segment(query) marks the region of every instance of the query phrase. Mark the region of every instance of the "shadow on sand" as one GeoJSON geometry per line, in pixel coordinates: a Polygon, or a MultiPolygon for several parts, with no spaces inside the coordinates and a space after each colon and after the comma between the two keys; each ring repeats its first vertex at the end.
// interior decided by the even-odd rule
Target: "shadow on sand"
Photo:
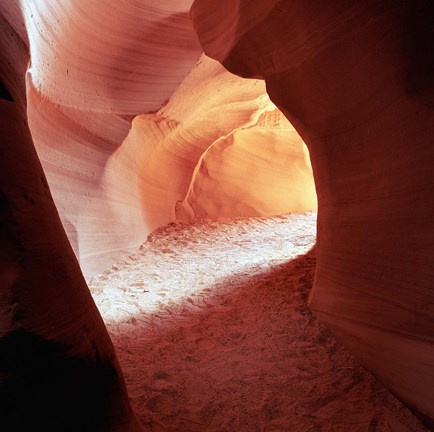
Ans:
{"type": "Polygon", "coordinates": [[[262,273],[233,275],[213,286],[193,295],[180,304],[164,307],[156,313],[130,317],[127,321],[109,327],[124,372],[132,403],[146,429],[153,431],[240,431],[353,431],[424,430],[407,410],[365,370],[358,365],[327,329],[317,322],[307,307],[307,298],[313,279],[315,264],[315,249],[289,262],[270,268],[262,273]]]}

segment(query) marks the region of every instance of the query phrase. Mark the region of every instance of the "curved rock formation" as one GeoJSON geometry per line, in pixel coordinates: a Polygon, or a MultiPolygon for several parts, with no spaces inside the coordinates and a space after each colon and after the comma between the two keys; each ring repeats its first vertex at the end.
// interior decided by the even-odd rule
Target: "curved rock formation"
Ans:
{"type": "Polygon", "coordinates": [[[229,73],[217,62],[203,56],[165,106],[156,113],[142,115],[135,118],[129,135],[107,164],[107,169],[119,171],[114,166],[130,166],[133,158],[141,168],[140,179],[136,184],[137,196],[141,196],[143,214],[148,227],[153,228],[177,218],[272,215],[290,211],[316,210],[316,199],[309,158],[304,145],[295,130],[270,101],[265,92],[264,82],[256,80],[244,80],[229,73]]]}
{"type": "Polygon", "coordinates": [[[22,28],[18,11],[11,11],[14,15],[14,26],[0,13],[0,47],[2,54],[0,61],[0,133],[2,137],[0,164],[0,218],[2,228],[0,238],[1,255],[0,266],[1,283],[0,300],[0,423],[2,430],[89,431],[140,431],[139,427],[130,409],[124,382],[114,351],[103,322],[91,297],[62,226],[52,199],[45,176],[33,145],[27,122],[26,108],[25,77],[29,59],[26,41],[19,33],[22,28]]]}
{"type": "Polygon", "coordinates": [[[27,75],[28,115],[31,132],[64,226],[82,268],[87,278],[107,267],[140,244],[153,227],[147,223],[142,205],[140,187],[143,167],[137,163],[135,156],[142,149],[134,148],[132,157],[117,163],[118,150],[131,127],[131,121],[135,115],[156,110],[162,106],[193,66],[200,54],[200,48],[188,17],[191,1],[141,2],[126,1],[115,5],[109,1],[84,2],[71,0],[50,2],[22,2],[31,53],[31,66],[27,75]]]}
{"type": "Polygon", "coordinates": [[[164,100],[168,99],[179,84],[180,79],[187,74],[200,53],[199,47],[188,16],[191,0],[171,0],[165,1],[149,0],[145,2],[125,1],[115,3],[110,0],[91,0],[84,3],[80,0],[56,1],[47,4],[43,2],[23,1],[23,8],[30,45],[32,63],[30,68],[31,78],[38,91],[55,103],[73,108],[132,115],[158,109],[164,100]]]}
{"type": "Polygon", "coordinates": [[[167,104],[169,98],[201,54],[188,15],[189,1],[105,2],[72,0],[50,2],[12,1],[1,4],[0,119],[3,150],[1,161],[2,267],[0,338],[0,426],[15,430],[133,431],[139,429],[130,409],[122,377],[111,342],[88,291],[74,253],[88,277],[115,261],[122,253],[137,246],[153,227],[176,218],[176,202],[179,217],[261,214],[314,208],[315,201],[310,164],[303,142],[265,94],[263,82],[245,81],[228,73],[216,62],[204,57],[167,104]],[[264,174],[248,184],[249,172],[235,178],[239,163],[249,160],[249,168],[264,174]],[[245,140],[258,139],[257,147],[247,148],[245,140]],[[267,162],[262,158],[264,149],[273,150],[267,162]],[[241,193],[245,198],[240,208],[234,205],[241,193]],[[230,164],[233,182],[225,183],[230,164]],[[215,191],[212,204],[205,192],[215,191]],[[287,171],[286,162],[293,164],[294,171],[287,171]],[[280,162],[270,171],[269,161],[280,162]],[[309,192],[309,198],[299,193],[302,189],[309,192]],[[213,166],[210,177],[204,168],[213,166]],[[20,412],[22,407],[29,411],[24,417],[20,412]],[[232,192],[236,182],[238,195],[232,192]],[[221,163],[229,165],[221,171],[221,163]]]}
{"type": "MultiPolygon", "coordinates": [[[[308,158],[301,139],[268,99],[259,80],[241,81],[205,57],[191,71],[201,52],[188,17],[191,0],[107,1],[10,1],[0,4],[0,132],[2,140],[0,164],[1,265],[0,322],[0,423],[14,429],[132,431],[139,429],[130,409],[123,381],[111,342],[90,296],[74,254],[88,277],[142,242],[149,229],[177,217],[270,214],[282,211],[311,209],[315,205],[308,158]],[[60,218],[49,192],[47,180],[52,190],[60,218]],[[263,149],[273,157],[265,164],[263,149]],[[252,170],[260,173],[254,180],[249,177],[252,170]],[[23,416],[21,406],[30,410],[23,416]]],[[[310,148],[319,202],[318,267],[310,305],[317,315],[396,393],[432,425],[434,421],[434,298],[432,284],[434,261],[433,193],[434,71],[432,54],[434,7],[431,1],[352,0],[344,2],[221,0],[217,9],[213,0],[196,0],[192,12],[196,29],[207,54],[223,63],[230,71],[244,77],[265,79],[268,93],[310,148]]]]}
{"type": "Polygon", "coordinates": [[[228,136],[215,141],[200,158],[185,199],[178,213],[192,217],[270,216],[287,212],[302,212],[316,209],[316,197],[308,152],[295,130],[287,123],[289,127],[281,129],[255,126],[235,131],[228,136]]]}
{"type": "Polygon", "coordinates": [[[292,127],[276,110],[266,94],[264,82],[241,79],[229,73],[217,62],[204,57],[193,67],[200,54],[199,47],[187,14],[189,2],[170,2],[166,4],[125,2],[120,9],[105,3],[104,14],[106,21],[101,29],[96,27],[102,2],[92,2],[84,9],[80,2],[53,3],[48,7],[30,1],[24,5],[30,42],[32,64],[27,77],[28,116],[31,132],[65,229],[86,277],[92,276],[137,247],[152,229],[177,217],[188,218],[199,216],[263,215],[316,209],[316,200],[309,160],[304,161],[304,145],[292,127]],[[214,168],[212,180],[204,171],[202,157],[211,145],[215,149],[223,144],[223,140],[240,129],[253,134],[248,140],[259,139],[263,143],[254,151],[245,151],[237,138],[237,152],[226,152],[223,158],[215,160],[215,168],[233,165],[232,174],[226,170],[218,174],[214,168]],[[268,132],[262,127],[256,132],[256,122],[264,122],[268,115],[282,120],[267,123],[275,129],[290,129],[290,134],[268,132]],[[242,176],[238,165],[248,160],[250,171],[263,174],[253,177],[246,171],[242,176]],[[233,183],[224,183],[230,174],[233,183]],[[178,88],[184,76],[194,67],[178,88]],[[200,161],[202,170],[195,169],[200,161]],[[210,203],[209,187],[213,192],[210,203]],[[276,168],[269,167],[274,160],[276,168]]]}
{"type": "Polygon", "coordinates": [[[434,294],[432,281],[434,265],[434,226],[431,214],[434,209],[433,191],[434,75],[432,48],[434,41],[434,5],[428,0],[415,2],[365,1],[332,2],[276,1],[269,2],[241,0],[223,3],[217,14],[208,12],[214,9],[212,0],[196,0],[192,8],[194,24],[206,54],[220,61],[232,72],[245,77],[263,77],[270,97],[297,129],[310,150],[319,202],[318,229],[318,260],[315,284],[310,301],[311,308],[382,381],[433,425],[434,417],[434,294]]]}

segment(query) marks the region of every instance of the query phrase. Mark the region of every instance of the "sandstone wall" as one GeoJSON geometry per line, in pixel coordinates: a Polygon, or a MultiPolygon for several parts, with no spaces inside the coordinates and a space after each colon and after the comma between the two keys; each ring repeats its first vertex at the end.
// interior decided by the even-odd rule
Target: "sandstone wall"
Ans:
{"type": "Polygon", "coordinates": [[[210,13],[212,0],[196,0],[192,9],[193,20],[206,54],[221,61],[231,72],[247,77],[264,77],[272,101],[281,109],[309,147],[318,197],[318,257],[315,283],[310,300],[311,308],[371,370],[398,395],[432,424],[434,417],[434,291],[433,287],[434,263],[433,177],[434,161],[434,72],[432,50],[434,39],[434,7],[431,1],[360,1],[332,2],[278,1],[267,3],[256,1],[239,0],[215,14],[210,13]]]}

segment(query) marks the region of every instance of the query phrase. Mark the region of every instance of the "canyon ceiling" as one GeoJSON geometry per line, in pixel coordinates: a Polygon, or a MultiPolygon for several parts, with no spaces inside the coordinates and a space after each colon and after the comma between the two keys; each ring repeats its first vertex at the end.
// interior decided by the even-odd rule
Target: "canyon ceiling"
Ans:
{"type": "Polygon", "coordinates": [[[0,137],[1,292],[0,297],[0,405],[0,424],[27,424],[18,407],[30,404],[35,429],[56,430],[66,417],[74,419],[64,430],[138,431],[114,350],[88,289],[85,280],[137,247],[155,227],[173,220],[200,217],[267,215],[314,210],[318,207],[317,271],[309,307],[371,371],[432,427],[434,423],[434,67],[434,4],[428,0],[283,1],[239,0],[165,0],[7,1],[0,4],[0,137]],[[88,408],[90,400],[101,401],[91,413],[88,408]]]}

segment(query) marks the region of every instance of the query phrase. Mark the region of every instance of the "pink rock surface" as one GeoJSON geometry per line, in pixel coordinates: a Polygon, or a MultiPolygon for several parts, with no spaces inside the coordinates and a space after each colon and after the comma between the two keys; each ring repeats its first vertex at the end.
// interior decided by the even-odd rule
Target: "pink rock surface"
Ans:
{"type": "MultiPolygon", "coordinates": [[[[175,203],[184,199],[192,181],[200,183],[200,178],[194,176],[196,166],[202,155],[217,139],[257,123],[261,114],[276,111],[266,95],[263,83],[242,80],[228,73],[216,61],[203,60],[205,68],[198,67],[180,88],[169,105],[167,101],[200,56],[200,48],[188,17],[189,2],[172,1],[136,3],[71,2],[7,2],[0,7],[3,57],[0,64],[1,92],[1,126],[5,155],[2,159],[2,220],[6,231],[2,238],[2,280],[0,335],[0,372],[6,383],[2,388],[0,422],[5,429],[26,430],[32,428],[48,430],[134,431],[139,428],[130,409],[123,380],[112,345],[86,286],[76,258],[87,277],[111,264],[128,250],[134,249],[153,227],[175,218],[175,203]],[[19,408],[31,404],[29,416],[19,416],[19,408]],[[53,193],[56,211],[48,185],[53,193]]],[[[305,154],[300,139],[295,136],[294,154],[305,154]]],[[[278,130],[272,138],[276,141],[282,139],[278,130]]],[[[291,146],[292,140],[283,139],[282,144],[291,146]]],[[[189,200],[199,201],[193,194],[189,200]]]]}
{"type": "Polygon", "coordinates": [[[319,202],[317,271],[310,306],[384,383],[432,424],[434,419],[434,320],[434,309],[432,277],[434,265],[432,212],[434,208],[432,174],[434,163],[432,136],[434,132],[432,52],[434,8],[431,1],[411,2],[361,1],[319,3],[315,2],[270,2],[264,12],[264,2],[240,0],[216,14],[210,14],[213,4],[212,0],[196,0],[192,9],[193,20],[206,54],[221,61],[231,72],[244,76],[265,78],[269,95],[296,128],[310,150],[319,202]]]}
{"type": "Polygon", "coordinates": [[[201,52],[188,16],[190,0],[107,1],[11,1],[0,3],[0,91],[0,131],[2,138],[0,213],[3,228],[1,236],[0,373],[9,382],[1,396],[2,419],[27,421],[16,408],[30,402],[24,398],[15,403],[11,393],[37,401],[34,414],[44,430],[60,430],[57,420],[71,417],[70,428],[89,430],[135,431],[138,427],[128,405],[123,380],[113,349],[73,253],[87,278],[141,243],[149,230],[172,219],[240,214],[265,215],[284,211],[313,209],[316,205],[304,141],[309,146],[319,203],[317,270],[310,305],[315,312],[389,388],[424,418],[429,425],[434,425],[434,304],[432,280],[434,264],[433,177],[434,156],[432,138],[434,132],[432,47],[434,10],[430,0],[414,2],[365,1],[329,2],[234,0],[195,0],[191,15],[205,52],[239,76],[254,78],[248,82],[232,75],[206,56],[196,64],[201,52]],[[84,383],[77,376],[92,379],[88,398],[102,400],[95,413],[80,405],[84,383]],[[31,380],[18,381],[31,365],[31,380]],[[277,113],[275,103],[301,136],[277,113]],[[264,78],[271,103],[259,78],[264,78]]]}
{"type": "Polygon", "coordinates": [[[277,111],[266,94],[264,82],[256,80],[244,80],[229,73],[218,63],[204,56],[194,67],[200,52],[190,23],[184,12],[175,13],[181,6],[156,7],[152,2],[143,6],[125,5],[112,34],[100,33],[96,43],[89,44],[87,37],[94,31],[96,9],[92,3],[87,11],[76,2],[63,9],[56,4],[47,10],[45,6],[29,4],[25,7],[33,63],[27,76],[28,116],[33,138],[64,226],[85,275],[88,279],[137,247],[145,236],[155,227],[179,217],[277,214],[282,212],[314,210],[317,206],[309,159],[304,163],[305,148],[292,126],[278,114],[282,121],[268,124],[267,128],[292,130],[290,134],[256,131],[254,124],[277,111]],[[226,157],[212,161],[217,171],[222,164],[233,166],[232,173],[214,171],[212,180],[196,165],[204,162],[203,156],[210,146],[217,147],[237,130],[243,130],[244,142],[260,140],[262,145],[253,151],[237,139],[237,152],[226,152],[226,157]],[[47,42],[54,31],[65,32],[54,46],[47,42]],[[138,34],[148,40],[145,44],[137,42],[133,52],[133,36],[138,34]],[[254,176],[237,168],[245,162],[258,176],[254,176]],[[160,27],[162,31],[150,39],[149,32],[160,27]],[[292,160],[294,155],[294,171],[283,162],[292,160]],[[43,38],[36,28],[40,27],[47,36],[43,38]],[[228,175],[232,177],[232,184],[225,183],[228,175]],[[207,188],[213,189],[211,201],[207,188]],[[246,136],[247,128],[254,134],[246,136]],[[259,154],[268,152],[263,160],[259,154]],[[120,51],[125,61],[119,61],[120,51]],[[68,30],[62,23],[68,22],[68,30]]]}
{"type": "MultiPolygon", "coordinates": [[[[49,431],[119,431],[138,432],[139,427],[131,411],[124,382],[114,350],[102,320],[87,287],[54,205],[45,176],[35,150],[27,123],[25,75],[29,59],[27,44],[0,13],[0,80],[1,86],[0,109],[0,133],[2,140],[0,163],[0,220],[1,224],[0,245],[1,250],[0,259],[0,428],[6,431],[42,430],[49,431]]],[[[19,14],[15,14],[15,24],[19,24],[19,14]]]]}
{"type": "Polygon", "coordinates": [[[117,164],[118,149],[127,135],[134,115],[156,110],[169,98],[200,55],[200,48],[188,17],[189,1],[174,1],[124,2],[120,4],[96,1],[83,3],[79,1],[57,2],[48,5],[43,2],[22,2],[30,46],[31,66],[27,75],[28,115],[33,138],[64,226],[82,268],[87,278],[104,269],[127,252],[135,249],[153,226],[147,224],[140,194],[143,167],[136,162],[136,155],[141,153],[141,149],[134,149],[117,164]]]}
{"type": "Polygon", "coordinates": [[[49,3],[38,1],[23,1],[23,8],[30,45],[32,63],[29,73],[36,88],[53,102],[78,109],[117,113],[133,115],[157,109],[174,92],[183,76],[187,74],[200,53],[200,49],[188,16],[191,0],[150,0],[145,2],[127,1],[116,3],[109,0],[92,0],[84,2],[77,0],[62,1],[56,0],[49,3]]]}

